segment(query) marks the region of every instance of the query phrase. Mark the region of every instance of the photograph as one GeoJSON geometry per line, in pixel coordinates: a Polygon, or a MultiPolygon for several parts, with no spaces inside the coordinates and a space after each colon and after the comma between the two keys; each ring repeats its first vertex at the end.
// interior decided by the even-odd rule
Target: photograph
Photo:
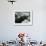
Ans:
{"type": "Polygon", "coordinates": [[[46,46],[46,0],[0,0],[0,46],[46,46]]]}
{"type": "Polygon", "coordinates": [[[32,10],[31,12],[29,11],[16,11],[15,14],[15,25],[32,25],[32,10]]]}

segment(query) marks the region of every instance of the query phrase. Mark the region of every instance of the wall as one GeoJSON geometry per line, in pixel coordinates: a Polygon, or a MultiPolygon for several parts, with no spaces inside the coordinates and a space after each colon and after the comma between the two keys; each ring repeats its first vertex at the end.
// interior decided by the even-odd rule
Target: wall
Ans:
{"type": "Polygon", "coordinates": [[[13,4],[13,5],[9,2],[6,1],[8,0],[0,0],[0,40],[8,40],[15,39],[17,36],[18,32],[25,32],[31,35],[31,38],[34,40],[38,40],[36,41],[44,40],[42,41],[46,40],[46,35],[45,37],[46,33],[46,20],[45,22],[46,18],[46,12],[45,14],[46,10],[46,1],[44,0],[17,0],[16,3],[13,4]],[[15,26],[14,23],[14,15],[15,11],[17,11],[18,10],[33,10],[33,25],[31,26],[15,26]]]}

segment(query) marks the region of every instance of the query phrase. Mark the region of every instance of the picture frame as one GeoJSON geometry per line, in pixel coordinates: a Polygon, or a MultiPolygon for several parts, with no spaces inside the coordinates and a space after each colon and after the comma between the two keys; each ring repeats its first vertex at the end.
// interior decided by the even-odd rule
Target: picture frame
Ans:
{"type": "Polygon", "coordinates": [[[25,11],[20,10],[16,10],[18,11],[15,11],[15,15],[14,18],[15,16],[15,21],[14,22],[15,26],[32,26],[33,24],[33,14],[32,10],[28,11],[30,10],[23,10],[25,11]]]}

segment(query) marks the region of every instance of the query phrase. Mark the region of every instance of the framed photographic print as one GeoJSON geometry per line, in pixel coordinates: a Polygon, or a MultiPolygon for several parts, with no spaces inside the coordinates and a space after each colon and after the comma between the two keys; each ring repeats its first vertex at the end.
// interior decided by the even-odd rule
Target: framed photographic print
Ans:
{"type": "Polygon", "coordinates": [[[32,11],[15,11],[15,25],[19,26],[23,25],[27,26],[28,24],[29,26],[32,25],[33,19],[32,20],[33,15],[32,17],[32,11]]]}

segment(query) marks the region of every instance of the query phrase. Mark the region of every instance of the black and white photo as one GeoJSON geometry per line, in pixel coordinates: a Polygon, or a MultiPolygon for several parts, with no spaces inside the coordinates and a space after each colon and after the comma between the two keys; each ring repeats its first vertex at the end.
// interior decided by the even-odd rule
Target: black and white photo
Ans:
{"type": "Polygon", "coordinates": [[[28,11],[16,11],[15,14],[15,25],[32,25],[32,12],[28,11]]]}

